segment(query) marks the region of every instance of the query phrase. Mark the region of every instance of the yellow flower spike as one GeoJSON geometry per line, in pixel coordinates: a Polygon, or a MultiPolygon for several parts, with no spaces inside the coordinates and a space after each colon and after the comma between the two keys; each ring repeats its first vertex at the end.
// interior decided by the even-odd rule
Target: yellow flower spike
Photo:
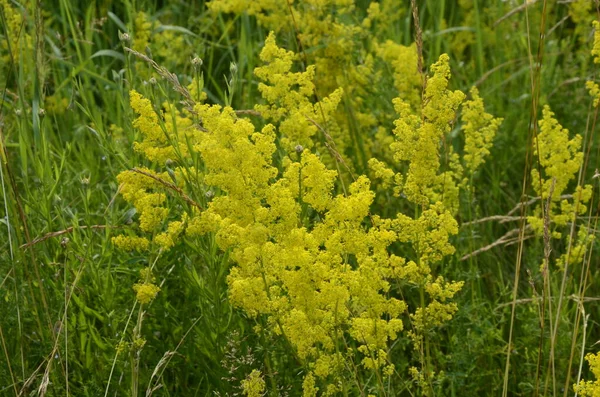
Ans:
{"type": "Polygon", "coordinates": [[[406,47],[388,40],[383,44],[377,47],[377,54],[392,66],[394,73],[394,85],[400,98],[408,103],[412,109],[418,109],[421,103],[422,77],[418,70],[418,56],[415,44],[406,47]]]}
{"type": "Polygon", "coordinates": [[[540,130],[534,142],[534,153],[539,159],[543,172],[541,176],[536,168],[531,171],[532,184],[536,193],[541,197],[543,201],[547,200],[552,189],[552,201],[558,200],[565,190],[569,182],[575,178],[583,160],[583,154],[580,150],[582,142],[581,136],[577,134],[569,140],[569,131],[563,128],[554,117],[554,113],[546,105],[543,110],[543,118],[539,122],[540,130]]]}
{"type": "Polygon", "coordinates": [[[464,103],[461,118],[463,124],[461,128],[465,136],[465,143],[463,159],[468,175],[472,175],[485,161],[485,157],[489,155],[493,140],[499,127],[503,120],[502,118],[495,118],[490,114],[485,112],[483,101],[479,95],[477,88],[473,87],[470,92],[472,98],[464,103]]]}
{"type": "Polygon", "coordinates": [[[453,182],[449,179],[439,178],[440,158],[440,143],[450,130],[452,121],[456,118],[456,110],[465,97],[461,91],[448,91],[448,84],[450,76],[449,57],[444,53],[436,63],[431,66],[432,75],[427,81],[427,86],[424,93],[424,100],[421,110],[422,118],[412,110],[410,104],[400,98],[394,100],[395,109],[400,117],[394,122],[395,126],[394,132],[396,139],[390,146],[394,155],[394,159],[399,162],[409,162],[408,171],[403,179],[404,185],[402,190],[408,200],[425,207],[438,200],[435,187],[441,183],[453,182]]]}
{"type": "Polygon", "coordinates": [[[594,63],[600,63],[600,22],[598,21],[593,21],[594,34],[594,38],[593,47],[591,51],[591,53],[594,58],[594,63]]]}
{"type": "Polygon", "coordinates": [[[315,379],[313,374],[314,373],[310,372],[304,377],[302,388],[303,388],[303,397],[316,397],[319,390],[315,383],[315,379]]]}
{"type": "Polygon", "coordinates": [[[136,15],[134,22],[134,32],[133,49],[138,52],[145,53],[145,48],[149,45],[150,39],[154,25],[149,19],[146,13],[139,11],[136,15]]]}
{"type": "Polygon", "coordinates": [[[592,81],[586,81],[586,87],[593,98],[593,106],[597,108],[600,101],[600,86],[596,83],[592,81]]]}
{"type": "Polygon", "coordinates": [[[266,65],[255,68],[254,73],[262,81],[258,87],[267,104],[259,104],[254,107],[265,119],[279,124],[279,131],[282,135],[281,142],[283,146],[288,152],[292,152],[295,147],[312,148],[314,144],[313,139],[319,129],[318,124],[322,127],[331,124],[334,113],[342,98],[343,89],[336,90],[316,104],[312,103],[315,92],[315,86],[313,82],[316,70],[314,65],[309,65],[304,72],[292,72],[293,61],[297,58],[294,53],[278,47],[275,38],[275,34],[271,31],[259,56],[266,65]]]}

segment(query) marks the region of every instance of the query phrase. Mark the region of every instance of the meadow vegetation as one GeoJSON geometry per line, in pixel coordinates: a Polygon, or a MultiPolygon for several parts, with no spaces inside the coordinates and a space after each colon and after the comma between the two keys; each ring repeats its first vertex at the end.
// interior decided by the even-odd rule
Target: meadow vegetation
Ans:
{"type": "Polygon", "coordinates": [[[592,0],[546,1],[486,0],[275,0],[145,1],[0,0],[0,179],[2,199],[0,213],[0,394],[11,396],[415,396],[600,396],[600,270],[598,256],[600,149],[596,124],[600,99],[600,3],[592,0]]]}

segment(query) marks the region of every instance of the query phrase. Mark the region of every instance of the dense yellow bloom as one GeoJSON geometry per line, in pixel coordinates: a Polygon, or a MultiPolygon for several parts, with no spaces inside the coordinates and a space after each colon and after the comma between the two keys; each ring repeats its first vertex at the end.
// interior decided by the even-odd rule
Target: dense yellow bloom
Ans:
{"type": "Polygon", "coordinates": [[[149,44],[151,35],[154,28],[154,23],[150,21],[146,13],[140,10],[136,15],[134,22],[134,30],[133,49],[138,52],[145,53],[146,48],[149,44]]]}
{"type": "Polygon", "coordinates": [[[265,389],[265,382],[262,376],[260,371],[255,369],[249,374],[245,380],[242,380],[241,384],[244,395],[251,397],[259,397],[263,396],[265,389]]]}
{"type": "Polygon", "coordinates": [[[170,159],[172,160],[181,155],[187,155],[187,145],[177,145],[176,143],[180,141],[185,142],[188,140],[193,140],[195,132],[192,126],[192,121],[173,108],[168,104],[163,105],[167,111],[159,114],[153,107],[151,102],[136,91],[131,89],[130,94],[130,104],[134,112],[139,116],[133,121],[133,126],[142,133],[144,140],[141,142],[135,142],[134,147],[136,151],[144,153],[149,160],[163,163],[170,159]]]}
{"type": "Polygon", "coordinates": [[[167,250],[173,247],[178,236],[183,232],[187,218],[187,214],[184,213],[182,221],[176,221],[170,222],[165,232],[156,235],[153,240],[156,244],[165,250],[167,250]]]}
{"type": "Polygon", "coordinates": [[[395,108],[400,117],[395,121],[395,141],[391,146],[396,162],[409,162],[408,171],[406,175],[403,190],[409,200],[423,206],[428,206],[431,200],[437,198],[433,188],[439,180],[437,176],[440,166],[440,142],[450,130],[451,124],[456,116],[456,110],[466,96],[461,92],[448,90],[448,84],[450,76],[449,57],[444,54],[439,59],[431,68],[433,75],[428,79],[425,91],[421,117],[414,113],[408,103],[399,98],[394,99],[395,108]]]}
{"type": "Polygon", "coordinates": [[[144,237],[132,236],[119,235],[112,238],[113,244],[119,248],[125,251],[134,251],[132,250],[142,251],[147,250],[149,246],[149,240],[144,237]]]}
{"type": "Polygon", "coordinates": [[[151,302],[156,296],[160,290],[159,287],[149,282],[145,282],[143,283],[138,283],[134,284],[133,288],[136,293],[136,299],[142,304],[146,304],[151,302]]]}
{"type": "MultiPolygon", "coordinates": [[[[392,170],[388,168],[385,163],[375,158],[371,158],[368,162],[369,168],[372,172],[374,178],[381,180],[381,187],[385,189],[389,188],[398,176],[402,176],[399,174],[397,174],[392,170]]],[[[397,185],[401,185],[401,179],[396,181],[397,185]]]]}
{"type": "Polygon", "coordinates": [[[418,109],[421,104],[421,93],[423,85],[421,74],[418,69],[418,56],[415,44],[407,47],[393,42],[389,40],[377,48],[377,54],[392,66],[394,73],[394,85],[397,91],[398,97],[410,104],[413,109],[418,109]]]}
{"type": "Polygon", "coordinates": [[[593,98],[593,106],[597,108],[600,101],[600,86],[596,83],[592,81],[586,81],[586,87],[593,98]]]}
{"type": "Polygon", "coordinates": [[[315,386],[315,379],[311,371],[304,377],[303,384],[303,397],[316,397],[318,392],[319,388],[315,386]]]}
{"type": "MultiPolygon", "coordinates": [[[[532,215],[526,219],[537,235],[542,236],[547,226],[552,238],[559,239],[563,237],[562,228],[577,221],[577,216],[586,213],[588,204],[592,196],[592,185],[576,186],[572,195],[564,196],[570,182],[575,179],[583,163],[583,154],[581,150],[581,135],[576,135],[569,140],[569,131],[563,128],[554,118],[554,114],[547,105],[543,111],[543,118],[539,122],[540,130],[534,141],[534,152],[539,158],[541,173],[535,167],[531,172],[534,190],[542,199],[532,215]]],[[[569,241],[569,251],[556,258],[556,267],[563,270],[566,264],[576,265],[581,263],[594,237],[586,228],[582,226],[579,230],[575,241],[569,241]]]]}
{"type": "MultiPolygon", "coordinates": [[[[374,158],[368,162],[375,177],[383,181],[381,189],[403,190],[410,202],[420,204],[413,218],[400,213],[387,218],[370,213],[375,196],[368,176],[360,175],[342,189],[336,190],[337,173],[327,160],[322,137],[327,134],[343,134],[344,128],[335,116],[344,91],[334,88],[329,96],[315,99],[316,68],[309,65],[301,72],[294,72],[296,55],[277,46],[273,33],[267,39],[260,57],[264,64],[254,70],[265,103],[257,106],[267,124],[258,129],[249,119],[239,116],[231,107],[198,103],[190,114],[182,112],[170,122],[166,116],[177,112],[169,105],[163,105],[165,112],[156,111],[152,103],[133,90],[130,95],[131,106],[137,115],[134,125],[144,138],[135,148],[161,167],[170,159],[185,161],[193,154],[200,158],[202,174],[185,173],[206,196],[208,204],[180,216],[168,211],[166,189],[157,179],[170,180],[170,174],[141,170],[153,177],[127,170],[118,176],[123,197],[134,205],[140,215],[140,230],[154,235],[152,242],[167,250],[183,235],[195,237],[211,233],[220,249],[227,250],[234,264],[227,278],[230,302],[253,317],[262,316],[271,333],[284,336],[308,371],[302,386],[306,396],[316,395],[318,381],[325,396],[340,392],[349,354],[365,369],[389,376],[395,371],[388,355],[390,343],[405,332],[403,320],[409,316],[416,325],[409,334],[418,348],[423,336],[450,319],[457,308],[451,300],[462,285],[434,275],[435,266],[455,250],[448,239],[459,231],[447,196],[457,196],[457,174],[462,174],[459,156],[451,153],[451,170],[440,170],[440,144],[451,127],[464,94],[448,90],[449,58],[443,55],[434,66],[421,102],[420,76],[414,69],[402,84],[414,91],[394,101],[399,114],[392,148],[398,168],[407,172],[396,172],[382,161],[374,158]],[[407,285],[421,290],[426,297],[418,308],[404,300],[397,289],[407,285]],[[395,252],[398,246],[410,246],[405,257],[395,252]],[[202,129],[193,128],[191,119],[201,120],[202,129]],[[339,348],[351,341],[352,350],[340,352],[339,348]]],[[[151,279],[145,279],[135,286],[139,301],[150,302],[158,292],[151,279]]],[[[247,378],[246,388],[260,394],[264,391],[258,387],[262,379],[258,371],[247,378]]],[[[331,29],[319,21],[313,32],[331,29]]],[[[335,6],[351,8],[352,1],[338,2],[335,6]]],[[[175,169],[177,180],[185,172],[175,169]]],[[[414,46],[406,49],[416,57],[414,46]]],[[[365,58],[365,69],[373,61],[365,58]]]]}
{"type": "Polygon", "coordinates": [[[327,126],[332,119],[332,115],[341,100],[342,90],[336,90],[318,103],[312,104],[312,98],[315,93],[315,86],[313,82],[315,75],[315,69],[313,65],[307,67],[305,72],[291,72],[295,54],[277,46],[275,40],[275,35],[271,31],[259,56],[266,65],[255,68],[254,73],[261,81],[258,87],[263,98],[267,101],[266,105],[256,105],[255,109],[268,120],[279,123],[279,131],[282,136],[282,144],[286,150],[291,151],[298,145],[304,148],[310,148],[314,145],[313,137],[318,131],[318,125],[327,126]]]}
{"type": "MultiPolygon", "coordinates": [[[[293,346],[299,358],[310,364],[314,375],[322,379],[338,376],[343,367],[342,358],[335,354],[336,328],[358,343],[363,365],[367,369],[391,371],[385,352],[389,341],[394,340],[404,327],[400,318],[408,309],[406,303],[388,294],[391,282],[402,280],[424,286],[431,284],[431,304],[421,317],[428,319],[426,326],[432,327],[449,318],[455,307],[444,300],[457,292],[456,284],[432,281],[430,265],[454,251],[447,238],[457,231],[456,221],[441,205],[434,205],[415,221],[402,217],[394,221],[371,216],[371,227],[364,227],[374,195],[368,177],[362,176],[349,186],[349,195],[334,195],[333,190],[336,172],[328,169],[316,154],[305,149],[301,155],[294,150],[289,156],[283,174],[275,180],[276,172],[271,159],[275,151],[273,126],[267,124],[260,133],[247,120],[238,118],[231,108],[198,104],[196,110],[209,134],[195,146],[204,159],[207,172],[203,180],[226,194],[214,198],[204,212],[189,221],[188,233],[214,232],[221,247],[230,249],[232,259],[236,264],[228,276],[230,301],[252,316],[265,315],[276,333],[283,333],[293,346]],[[387,252],[395,240],[418,245],[420,270],[414,271],[403,259],[387,252]],[[309,227],[305,227],[300,216],[304,204],[324,214],[309,227]]],[[[307,391],[313,389],[309,378],[306,384],[307,391]]]]}
{"type": "Polygon", "coordinates": [[[290,163],[284,175],[289,181],[298,181],[290,184],[289,188],[292,195],[301,201],[309,204],[318,211],[323,211],[328,208],[332,200],[331,192],[337,177],[337,172],[332,170],[328,170],[316,155],[306,150],[301,154],[301,161],[290,163]]]}
{"type": "MultiPolygon", "coordinates": [[[[543,111],[543,118],[539,122],[540,130],[534,141],[534,152],[539,158],[542,174],[535,167],[531,172],[533,188],[542,199],[543,205],[538,206],[532,216],[528,217],[528,222],[538,235],[542,235],[544,227],[544,217],[548,216],[554,228],[565,225],[569,222],[575,221],[576,216],[585,213],[587,209],[586,203],[591,199],[591,186],[577,186],[571,202],[561,197],[567,189],[569,182],[575,179],[583,161],[583,154],[580,150],[582,141],[581,135],[576,135],[569,140],[569,131],[563,128],[554,117],[554,114],[547,105],[543,111]],[[549,214],[542,210],[550,196],[551,193],[549,214]]],[[[553,237],[560,238],[562,233],[555,229],[551,232],[553,237]]]]}
{"type": "Polygon", "coordinates": [[[540,164],[545,173],[541,176],[535,166],[532,172],[532,183],[535,191],[544,200],[548,199],[552,186],[552,200],[556,201],[565,190],[569,182],[574,179],[583,162],[583,153],[579,151],[581,147],[582,139],[578,134],[569,140],[569,131],[563,128],[554,117],[554,113],[546,105],[543,110],[543,118],[539,122],[540,130],[534,142],[534,154],[539,157],[540,164]]]}
{"type": "MultiPolygon", "coordinates": [[[[140,230],[147,232],[151,232],[158,228],[166,218],[168,214],[168,209],[162,206],[166,200],[166,194],[157,191],[161,185],[153,179],[132,171],[123,171],[116,177],[121,185],[121,193],[125,199],[133,204],[140,215],[140,230]]],[[[143,171],[152,175],[157,174],[147,169],[143,169],[143,171]]]]}
{"type": "Polygon", "coordinates": [[[583,397],[600,397],[600,354],[589,354],[585,356],[590,366],[591,370],[594,375],[596,379],[595,381],[582,381],[578,384],[574,384],[574,389],[576,393],[583,397]]]}
{"type": "Polygon", "coordinates": [[[483,101],[479,95],[477,88],[473,87],[471,91],[472,100],[464,102],[461,117],[463,123],[462,130],[465,134],[464,161],[464,165],[467,172],[471,175],[475,172],[480,165],[485,162],[485,157],[489,155],[494,137],[499,127],[503,120],[502,118],[495,118],[490,114],[485,112],[483,101]]]}

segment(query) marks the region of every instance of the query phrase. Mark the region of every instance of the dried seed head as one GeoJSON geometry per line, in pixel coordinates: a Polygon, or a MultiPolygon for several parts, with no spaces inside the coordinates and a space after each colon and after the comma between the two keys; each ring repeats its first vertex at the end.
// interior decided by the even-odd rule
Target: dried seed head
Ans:
{"type": "Polygon", "coordinates": [[[191,62],[194,67],[194,68],[198,68],[202,66],[203,62],[201,58],[197,57],[194,57],[191,61],[191,62]]]}
{"type": "Polygon", "coordinates": [[[131,41],[131,36],[127,33],[123,33],[119,32],[119,38],[121,42],[127,43],[131,41]]]}

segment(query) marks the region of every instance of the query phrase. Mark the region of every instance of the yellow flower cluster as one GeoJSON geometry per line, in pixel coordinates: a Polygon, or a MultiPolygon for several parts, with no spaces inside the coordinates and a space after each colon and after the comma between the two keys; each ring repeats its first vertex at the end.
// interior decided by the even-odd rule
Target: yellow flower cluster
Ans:
{"type": "Polygon", "coordinates": [[[501,118],[495,118],[490,114],[485,112],[484,104],[482,99],[479,95],[477,88],[473,87],[470,92],[472,99],[463,104],[461,119],[463,124],[462,129],[465,135],[464,160],[464,166],[467,175],[472,176],[479,166],[485,162],[484,158],[490,154],[490,150],[492,146],[492,142],[503,119],[501,118]]]}
{"type": "Polygon", "coordinates": [[[144,251],[148,249],[150,243],[148,239],[144,237],[120,235],[112,238],[112,243],[120,249],[127,251],[131,251],[135,250],[140,251],[144,251]]]}
{"type": "Polygon", "coordinates": [[[369,159],[369,166],[375,177],[382,180],[382,186],[395,185],[395,195],[403,193],[410,201],[426,208],[430,205],[440,201],[452,212],[457,211],[459,189],[468,187],[468,179],[484,161],[492,145],[492,141],[502,121],[485,112],[484,106],[476,88],[471,89],[472,99],[463,103],[465,96],[461,91],[452,91],[447,88],[450,77],[449,58],[444,53],[431,68],[432,76],[427,79],[423,102],[411,103],[401,97],[394,99],[395,108],[400,117],[395,121],[394,140],[390,146],[395,162],[408,166],[408,171],[395,173],[377,159],[369,159]],[[457,116],[457,110],[462,103],[461,121],[465,137],[464,154],[462,158],[449,148],[447,156],[448,170],[441,172],[441,144],[446,138],[457,116]]]}
{"type": "MultiPolygon", "coordinates": [[[[303,83],[307,80],[298,80],[298,95],[305,91],[309,96],[329,97],[317,104],[318,116],[324,115],[327,122],[310,116],[314,112],[309,107],[307,116],[321,125],[334,140],[338,153],[351,168],[365,168],[369,156],[381,148],[375,140],[362,136],[367,131],[377,131],[377,125],[389,120],[387,115],[368,111],[373,106],[374,90],[385,69],[378,61],[382,56],[385,61],[394,62],[399,87],[413,84],[415,76],[419,79],[416,62],[404,66],[395,52],[396,47],[389,43],[379,46],[377,37],[372,34],[372,26],[377,26],[376,31],[382,35],[394,29],[394,23],[403,15],[404,7],[391,0],[371,4],[365,12],[358,12],[356,0],[304,0],[292,2],[283,8],[279,2],[270,0],[257,0],[250,3],[239,0],[212,0],[207,4],[211,11],[255,16],[260,24],[282,36],[290,34],[298,38],[298,53],[292,56],[277,54],[280,59],[287,57],[287,64],[282,61],[281,66],[291,64],[291,59],[300,59],[305,63],[315,65],[296,75],[311,76],[318,91],[313,93],[313,88],[303,83]],[[337,105],[340,101],[344,106],[334,114],[335,124],[329,115],[337,105]],[[402,72],[410,70],[410,77],[402,77],[402,72]]],[[[297,131],[306,126],[304,136],[315,136],[315,124],[299,116],[286,122],[292,126],[298,123],[297,131]]],[[[414,47],[405,51],[416,59],[414,47]]],[[[269,38],[263,51],[272,46],[269,38]]],[[[332,164],[331,160],[324,157],[325,164],[332,164]]],[[[272,80],[269,85],[278,86],[272,80]]],[[[272,55],[276,55],[274,51],[267,51],[272,55]]],[[[296,105],[297,111],[304,110],[296,105]]]]}
{"type": "MultiPolygon", "coordinates": [[[[596,21],[593,21],[594,32],[594,36],[593,47],[591,53],[594,58],[594,63],[600,63],[600,22],[596,21]]],[[[593,103],[594,107],[598,107],[600,100],[600,86],[596,82],[592,81],[586,81],[586,87],[593,98],[593,103]]]]}
{"type": "Polygon", "coordinates": [[[311,103],[315,93],[315,86],[313,82],[315,75],[315,68],[312,64],[303,72],[292,72],[293,62],[296,57],[294,53],[278,47],[275,40],[275,34],[271,31],[259,56],[266,65],[255,68],[254,73],[262,82],[257,87],[268,104],[262,105],[258,104],[254,107],[265,119],[279,123],[279,131],[282,137],[282,144],[286,150],[291,152],[298,145],[304,148],[310,148],[314,146],[313,138],[318,129],[318,125],[331,128],[332,115],[341,100],[342,90],[338,89],[317,103],[311,103]]]}
{"type": "Polygon", "coordinates": [[[393,70],[394,88],[395,86],[399,98],[406,102],[415,110],[419,108],[421,104],[421,93],[423,85],[422,77],[418,69],[418,55],[416,45],[406,46],[400,45],[388,39],[385,43],[377,47],[377,55],[390,64],[393,70]]]}
{"type": "Polygon", "coordinates": [[[176,240],[179,236],[185,229],[185,224],[187,220],[187,214],[184,212],[182,221],[173,221],[168,224],[166,231],[158,234],[154,237],[153,242],[160,246],[164,250],[168,250],[174,246],[176,240]]]}
{"type": "MultiPolygon", "coordinates": [[[[451,300],[463,285],[434,275],[435,266],[455,251],[449,239],[459,231],[452,213],[457,201],[447,204],[448,189],[458,190],[462,170],[459,156],[453,153],[454,164],[449,171],[441,171],[440,144],[449,132],[465,94],[447,89],[450,77],[449,58],[444,54],[433,66],[421,101],[418,72],[403,77],[399,63],[396,77],[401,96],[393,102],[399,114],[390,151],[404,172],[396,172],[376,157],[368,161],[376,177],[384,181],[381,187],[405,194],[408,200],[418,206],[413,217],[398,213],[386,218],[370,213],[375,194],[368,176],[358,176],[342,193],[336,190],[337,171],[330,169],[315,138],[321,128],[336,131],[335,112],[343,92],[335,88],[327,98],[315,98],[315,66],[307,65],[305,71],[293,72],[296,54],[277,47],[274,34],[270,34],[260,55],[264,64],[253,71],[262,82],[259,88],[266,103],[256,107],[268,122],[259,131],[249,119],[239,116],[231,107],[198,103],[190,113],[177,113],[175,109],[158,114],[149,100],[132,90],[130,104],[138,116],[133,123],[145,139],[135,147],[150,160],[162,166],[171,158],[185,159],[199,154],[203,173],[195,178],[202,192],[211,192],[205,210],[191,211],[165,226],[169,214],[164,187],[157,181],[170,176],[145,169],[120,173],[121,195],[135,206],[140,216],[140,231],[155,234],[152,242],[168,250],[180,236],[199,236],[210,233],[235,264],[228,277],[230,301],[253,317],[262,316],[267,322],[266,332],[283,335],[308,370],[303,383],[304,396],[316,396],[316,382],[324,383],[324,395],[339,393],[350,356],[358,356],[363,368],[389,377],[395,369],[388,355],[390,343],[405,329],[403,318],[413,323],[409,334],[419,351],[425,335],[452,318],[458,307],[451,300]],[[408,285],[422,291],[420,302],[414,307],[397,290],[408,285]],[[193,126],[191,113],[203,125],[201,129],[193,126]],[[398,252],[397,246],[410,246],[410,250],[398,252]],[[166,122],[166,113],[179,115],[166,122]],[[185,130],[185,146],[180,135],[185,130]]],[[[465,104],[464,127],[467,132],[465,167],[472,173],[483,160],[500,121],[484,112],[481,100],[473,90],[473,100],[465,104]]],[[[159,290],[149,280],[135,286],[139,301],[150,301],[159,290]]],[[[258,372],[248,379],[248,390],[259,390],[253,386],[260,377],[258,372]]],[[[387,44],[381,56],[392,57],[393,45],[387,44]]],[[[406,47],[413,60],[416,64],[415,47],[406,47]]]]}
{"type": "Polygon", "coordinates": [[[534,190],[541,199],[542,204],[537,207],[533,216],[528,217],[528,221],[537,235],[542,235],[544,227],[544,216],[548,217],[553,226],[552,236],[559,239],[562,235],[555,227],[564,226],[569,222],[575,221],[577,215],[585,214],[592,192],[592,185],[577,186],[571,200],[562,196],[567,189],[569,182],[575,179],[583,161],[583,154],[581,150],[582,137],[578,134],[569,140],[569,131],[561,126],[555,118],[553,113],[547,105],[543,110],[543,116],[539,123],[540,130],[534,141],[534,154],[538,157],[542,173],[534,167],[531,172],[532,182],[534,190]],[[543,212],[547,200],[550,200],[550,208],[543,212]]]}
{"type": "Polygon", "coordinates": [[[395,160],[399,162],[409,162],[408,171],[404,179],[403,192],[410,201],[423,206],[428,206],[431,200],[437,201],[438,196],[435,191],[435,186],[439,184],[438,171],[440,167],[440,143],[450,129],[458,108],[466,96],[460,91],[448,91],[448,84],[450,77],[449,57],[445,54],[430,68],[434,75],[427,81],[421,115],[415,114],[408,103],[399,98],[394,100],[395,110],[401,116],[395,122],[395,132],[396,140],[392,145],[395,160]]]}
{"type": "Polygon", "coordinates": [[[146,304],[151,302],[156,296],[161,289],[157,286],[148,282],[143,283],[138,283],[134,284],[133,288],[136,293],[136,299],[142,304],[146,304]]]}
{"type": "Polygon", "coordinates": [[[260,371],[255,369],[248,375],[246,379],[241,382],[243,394],[249,397],[260,397],[264,395],[265,387],[265,382],[262,376],[260,371]]]}
{"type": "Polygon", "coordinates": [[[594,33],[594,38],[593,47],[591,51],[591,53],[594,58],[594,63],[600,63],[600,22],[598,21],[593,21],[594,33]]]}
{"type": "Polygon", "coordinates": [[[583,381],[578,384],[574,384],[574,389],[577,394],[583,397],[600,397],[600,354],[589,354],[585,356],[590,366],[591,370],[594,375],[596,379],[595,381],[583,381]]]}
{"type": "Polygon", "coordinates": [[[7,38],[2,40],[2,53],[8,53],[0,58],[4,64],[10,64],[13,59],[16,65],[19,63],[20,57],[32,48],[32,38],[27,32],[27,27],[24,23],[23,17],[20,11],[12,6],[10,0],[0,0],[0,7],[4,16],[6,23],[5,29],[8,34],[7,38]]]}
{"type": "Polygon", "coordinates": [[[139,283],[133,284],[133,289],[136,293],[136,298],[139,303],[143,304],[147,304],[151,302],[161,290],[158,286],[154,284],[155,279],[150,268],[144,268],[140,270],[140,278],[139,283]]]}
{"type": "Polygon", "coordinates": [[[133,121],[133,126],[142,133],[144,140],[134,144],[134,149],[139,152],[143,152],[148,159],[155,162],[163,163],[170,159],[173,160],[178,158],[187,156],[187,145],[177,145],[178,141],[186,142],[186,140],[194,137],[194,132],[192,126],[192,120],[186,117],[171,105],[166,103],[164,105],[165,112],[159,112],[154,109],[151,102],[136,91],[131,89],[130,94],[130,103],[133,110],[139,116],[133,121]]]}
{"type": "MultiPolygon", "coordinates": [[[[391,283],[407,282],[427,289],[430,298],[423,310],[415,312],[415,320],[420,322],[419,332],[438,326],[452,315],[457,307],[446,301],[460,289],[460,283],[447,283],[442,279],[432,277],[430,266],[454,251],[447,238],[458,231],[452,215],[439,204],[431,206],[416,220],[399,214],[397,220],[368,215],[374,197],[368,177],[360,176],[349,188],[348,195],[335,195],[332,191],[337,172],[327,169],[318,156],[306,149],[301,155],[291,154],[284,164],[285,170],[279,179],[273,180],[278,171],[271,165],[275,148],[274,126],[268,125],[257,133],[249,121],[237,117],[231,108],[198,104],[195,110],[209,133],[195,146],[204,160],[207,172],[203,181],[227,194],[213,198],[206,211],[189,221],[194,233],[214,231],[221,247],[230,249],[235,265],[229,276],[230,300],[253,316],[266,315],[273,332],[284,334],[294,347],[299,358],[306,362],[314,375],[321,379],[338,376],[344,365],[344,357],[335,351],[343,334],[356,341],[365,368],[392,373],[393,368],[387,357],[387,344],[403,330],[402,316],[407,310],[406,302],[389,295],[391,283]],[[390,245],[397,241],[418,246],[418,257],[410,261],[389,252],[390,245]],[[323,215],[306,227],[302,216],[306,207],[323,215]],[[364,227],[365,219],[370,219],[370,227],[364,227]]],[[[430,110],[430,118],[443,117],[430,110]]],[[[312,389],[310,377],[305,389],[312,389]]]]}
{"type": "Polygon", "coordinates": [[[134,36],[132,48],[137,51],[145,54],[146,48],[149,44],[153,29],[155,28],[156,23],[151,22],[145,12],[139,11],[136,15],[134,22],[134,36]]]}
{"type": "MultiPolygon", "coordinates": [[[[166,202],[166,195],[160,191],[160,184],[155,180],[146,176],[133,171],[123,171],[116,177],[121,185],[121,193],[125,200],[133,204],[139,214],[140,228],[143,232],[152,232],[159,228],[168,215],[168,209],[162,205],[166,202]]],[[[159,176],[147,168],[142,170],[151,175],[159,176]]]]}

